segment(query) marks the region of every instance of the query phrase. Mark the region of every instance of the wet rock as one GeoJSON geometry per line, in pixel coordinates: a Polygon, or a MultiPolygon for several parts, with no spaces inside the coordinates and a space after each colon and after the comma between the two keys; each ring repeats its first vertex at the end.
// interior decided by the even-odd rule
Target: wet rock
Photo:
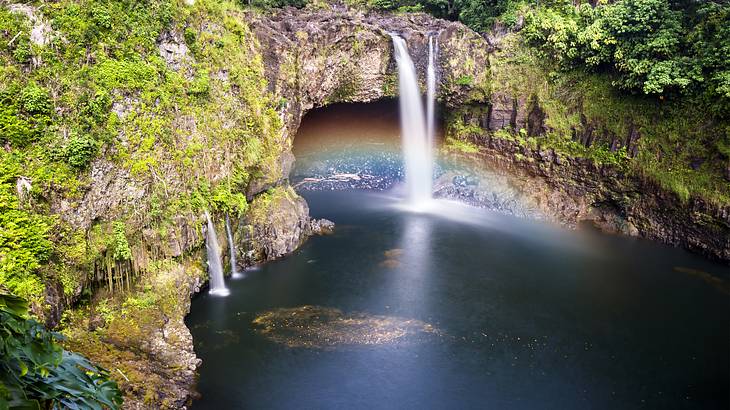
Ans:
{"type": "Polygon", "coordinates": [[[308,190],[312,191],[354,189],[384,190],[391,188],[402,178],[403,172],[402,161],[398,152],[371,152],[365,153],[346,150],[342,152],[334,152],[327,150],[313,158],[299,158],[296,172],[292,177],[292,182],[297,190],[308,190]]]}
{"type": "Polygon", "coordinates": [[[525,107],[526,103],[525,99],[516,97],[501,91],[497,91],[491,95],[491,104],[489,114],[488,129],[495,131],[506,128],[510,128],[513,130],[518,130],[526,127],[526,120],[527,116],[525,107]]]}
{"type": "Polygon", "coordinates": [[[334,233],[335,226],[334,222],[326,219],[312,219],[310,222],[310,231],[312,235],[325,235],[334,233]]]}
{"type": "Polygon", "coordinates": [[[385,259],[380,263],[381,267],[389,269],[395,269],[401,266],[401,259],[404,253],[403,249],[398,248],[395,248],[384,251],[383,254],[385,259]]]}
{"type": "Polygon", "coordinates": [[[586,158],[557,157],[553,151],[525,146],[514,140],[486,137],[477,140],[481,146],[479,154],[469,155],[476,168],[488,169],[510,182],[507,186],[520,187],[512,197],[514,202],[501,200],[502,192],[491,200],[480,198],[477,191],[464,189],[449,183],[437,185],[439,196],[462,198],[476,205],[513,212],[511,206],[516,203],[518,209],[526,205],[528,210],[534,206],[537,214],[572,228],[582,221],[590,221],[603,230],[629,235],[644,237],[676,246],[680,246],[722,261],[730,261],[730,206],[710,203],[698,198],[693,198],[686,202],[648,178],[627,175],[624,171],[609,164],[600,164],[586,158]]]}
{"type": "Polygon", "coordinates": [[[449,104],[456,104],[473,97],[473,91],[487,75],[489,46],[483,38],[459,23],[436,19],[425,14],[409,14],[399,15],[364,11],[345,7],[331,6],[322,10],[286,8],[268,16],[255,16],[252,20],[252,28],[258,37],[264,59],[267,78],[273,91],[286,98],[289,104],[282,110],[290,135],[294,134],[302,117],[308,110],[335,102],[366,102],[393,95],[397,92],[397,75],[390,33],[397,33],[407,40],[410,52],[421,78],[425,78],[428,55],[428,39],[430,35],[437,35],[440,46],[439,63],[440,97],[449,104]],[[459,77],[473,79],[473,84],[457,85],[459,77]]]}
{"type": "Polygon", "coordinates": [[[263,261],[272,260],[283,256],[293,251],[310,235],[312,226],[309,216],[309,210],[306,201],[295,193],[291,188],[278,187],[271,191],[262,194],[254,198],[249,207],[249,211],[239,224],[240,228],[235,236],[238,242],[239,259],[247,265],[252,265],[263,261]]]}
{"type": "MultiPolygon", "coordinates": [[[[510,215],[535,219],[545,219],[544,215],[538,210],[538,205],[527,195],[513,185],[510,177],[493,171],[476,162],[470,162],[465,157],[459,161],[462,168],[447,168],[434,182],[434,197],[456,200],[477,207],[491,210],[510,215]]],[[[451,159],[457,156],[452,154],[451,159]]]]}
{"type": "Polygon", "coordinates": [[[697,278],[707,283],[713,287],[720,292],[730,296],[730,281],[721,277],[696,269],[687,267],[679,266],[675,266],[674,270],[697,278]]]}
{"type": "Polygon", "coordinates": [[[73,205],[65,201],[52,201],[52,212],[61,214],[63,219],[75,226],[88,229],[94,221],[99,219],[112,220],[117,218],[125,205],[138,201],[145,196],[146,190],[130,175],[128,170],[122,168],[113,162],[103,158],[98,158],[91,165],[89,185],[85,187],[82,199],[73,205]]]}

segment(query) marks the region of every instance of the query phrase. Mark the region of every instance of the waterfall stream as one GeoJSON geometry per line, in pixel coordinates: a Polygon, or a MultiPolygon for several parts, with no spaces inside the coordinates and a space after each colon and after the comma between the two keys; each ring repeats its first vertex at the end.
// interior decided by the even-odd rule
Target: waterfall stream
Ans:
{"type": "MultiPolygon", "coordinates": [[[[392,37],[394,46],[399,78],[399,99],[401,128],[407,193],[406,198],[410,206],[419,208],[429,203],[432,196],[433,172],[431,147],[421,94],[418,85],[418,80],[416,70],[408,51],[406,40],[393,33],[392,37]]],[[[429,66],[433,66],[432,61],[432,47],[430,47],[429,66]]],[[[434,89],[435,87],[435,73],[434,75],[434,89]]],[[[432,110],[428,113],[433,116],[432,110]]],[[[435,93],[428,98],[433,98],[435,93]]]]}
{"type": "Polygon", "coordinates": [[[220,249],[216,235],[215,228],[207,211],[205,213],[207,221],[207,228],[206,245],[208,269],[210,277],[210,293],[215,295],[226,296],[230,293],[229,292],[225,285],[223,274],[222,264],[220,256],[220,249]]]}
{"type": "Polygon", "coordinates": [[[237,265],[236,252],[235,245],[233,239],[232,230],[230,224],[230,220],[228,214],[226,214],[226,227],[227,239],[229,247],[230,256],[231,274],[232,278],[237,279],[242,277],[241,273],[238,270],[237,265]]]}
{"type": "Polygon", "coordinates": [[[429,48],[427,74],[427,132],[429,153],[429,157],[433,158],[433,153],[429,151],[433,149],[435,136],[435,106],[436,84],[436,56],[438,52],[438,40],[433,38],[435,36],[429,36],[429,48]]]}

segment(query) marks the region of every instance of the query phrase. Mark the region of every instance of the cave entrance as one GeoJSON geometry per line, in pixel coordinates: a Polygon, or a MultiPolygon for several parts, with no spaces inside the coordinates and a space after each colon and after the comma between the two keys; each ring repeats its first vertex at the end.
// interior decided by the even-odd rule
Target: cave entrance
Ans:
{"type": "MultiPolygon", "coordinates": [[[[291,175],[291,181],[296,188],[305,190],[338,189],[388,189],[396,182],[402,179],[403,172],[399,108],[398,99],[383,99],[368,103],[337,103],[309,111],[303,118],[294,140],[293,151],[296,158],[296,163],[291,175]]],[[[438,149],[443,139],[443,118],[438,114],[443,112],[442,107],[438,106],[437,113],[434,152],[438,149]]]]}

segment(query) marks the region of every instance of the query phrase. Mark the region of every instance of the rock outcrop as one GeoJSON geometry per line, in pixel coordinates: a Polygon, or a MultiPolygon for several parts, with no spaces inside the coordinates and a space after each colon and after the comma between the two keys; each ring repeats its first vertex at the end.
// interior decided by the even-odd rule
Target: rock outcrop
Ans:
{"type": "Polygon", "coordinates": [[[322,10],[286,8],[269,16],[252,15],[251,26],[258,39],[270,90],[282,100],[280,112],[286,126],[285,133],[290,140],[295,135],[302,118],[308,110],[340,102],[365,102],[397,96],[397,68],[394,58],[391,34],[398,34],[407,40],[409,51],[419,74],[419,78],[424,78],[427,64],[429,35],[437,39],[439,58],[439,99],[448,105],[455,106],[468,101],[486,102],[488,98],[488,59],[490,46],[483,38],[460,23],[436,19],[423,13],[398,15],[366,11],[340,6],[322,10]]]}
{"type": "Polygon", "coordinates": [[[458,154],[463,162],[472,164],[475,169],[487,169],[503,178],[502,184],[519,187],[513,201],[504,206],[504,200],[492,204],[489,197],[481,199],[473,195],[474,190],[466,190],[467,200],[476,200],[475,205],[486,206],[518,215],[545,218],[572,227],[583,221],[589,221],[604,231],[643,237],[688,249],[722,261],[730,261],[730,206],[719,206],[697,198],[685,202],[676,195],[663,189],[655,181],[637,176],[628,176],[624,170],[615,165],[597,163],[590,159],[562,155],[551,149],[535,148],[520,143],[516,140],[494,137],[486,132],[474,136],[474,141],[479,147],[479,152],[474,154],[458,154]],[[527,211],[522,211],[527,203],[527,211]]]}

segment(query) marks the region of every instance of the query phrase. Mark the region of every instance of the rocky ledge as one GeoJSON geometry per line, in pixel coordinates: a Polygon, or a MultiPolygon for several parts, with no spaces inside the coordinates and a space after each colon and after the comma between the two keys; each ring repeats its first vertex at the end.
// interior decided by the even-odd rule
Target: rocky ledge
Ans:
{"type": "MultiPolygon", "coordinates": [[[[721,206],[696,198],[684,202],[675,194],[665,190],[652,180],[638,176],[630,176],[616,165],[597,163],[590,159],[562,155],[551,149],[533,148],[513,140],[498,138],[485,131],[482,135],[473,135],[473,141],[480,149],[475,154],[452,151],[447,154],[463,163],[471,164],[473,182],[469,184],[454,180],[442,181],[443,196],[464,198],[476,205],[495,208],[489,201],[493,198],[504,198],[496,203],[496,209],[519,215],[546,218],[573,228],[582,221],[589,221],[604,231],[642,237],[685,248],[723,262],[730,262],[730,206],[721,206]],[[500,185],[496,187],[489,183],[496,175],[501,177],[500,185]],[[508,195],[497,194],[499,186],[507,186],[508,195]]],[[[463,179],[463,174],[454,177],[463,179]]]]}

